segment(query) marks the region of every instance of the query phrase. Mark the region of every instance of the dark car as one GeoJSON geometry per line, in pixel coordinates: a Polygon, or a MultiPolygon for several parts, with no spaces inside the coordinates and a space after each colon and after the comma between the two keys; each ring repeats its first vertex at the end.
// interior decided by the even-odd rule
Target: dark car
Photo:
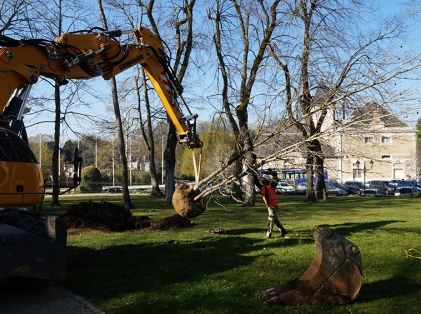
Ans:
{"type": "Polygon", "coordinates": [[[124,192],[122,190],[122,188],[118,187],[111,187],[103,189],[103,191],[101,192],[106,193],[120,193],[124,192]]]}
{"type": "Polygon", "coordinates": [[[349,193],[354,194],[361,194],[361,191],[364,190],[364,186],[361,182],[355,181],[346,181],[344,184],[344,185],[349,192],[349,193]]]}
{"type": "Polygon", "coordinates": [[[391,185],[390,185],[389,181],[385,180],[373,180],[368,183],[368,188],[373,189],[377,189],[379,193],[383,195],[390,196],[394,194],[394,187],[391,185]]]}
{"type": "Polygon", "coordinates": [[[328,195],[339,196],[345,196],[349,195],[349,193],[347,189],[336,181],[327,181],[329,182],[325,182],[326,188],[328,195]]]}
{"type": "Polygon", "coordinates": [[[362,196],[375,197],[382,196],[382,195],[377,189],[373,189],[367,188],[369,189],[364,189],[360,191],[360,195],[362,196]]]}
{"type": "Polygon", "coordinates": [[[413,197],[415,196],[415,192],[413,188],[409,187],[398,187],[395,191],[394,195],[396,196],[403,197],[413,197]]]}

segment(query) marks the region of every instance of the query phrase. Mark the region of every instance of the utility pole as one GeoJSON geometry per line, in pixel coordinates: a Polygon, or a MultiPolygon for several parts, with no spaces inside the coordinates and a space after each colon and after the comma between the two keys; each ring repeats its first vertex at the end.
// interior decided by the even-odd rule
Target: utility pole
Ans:
{"type": "Polygon", "coordinates": [[[39,134],[39,163],[42,167],[42,134],[39,134]]]}
{"type": "Polygon", "coordinates": [[[132,184],[132,139],[130,135],[129,138],[129,142],[128,140],[129,148],[129,182],[131,186],[132,184]]]}
{"type": "Polygon", "coordinates": [[[161,152],[162,150],[161,155],[161,184],[164,185],[164,139],[162,136],[161,141],[161,152]]]}
{"type": "Polygon", "coordinates": [[[340,131],[340,181],[342,185],[343,183],[343,131],[340,131]]]}
{"type": "Polygon", "coordinates": [[[114,139],[112,142],[112,178],[113,186],[115,186],[115,163],[114,146],[114,139]]]}
{"type": "Polygon", "coordinates": [[[95,146],[95,167],[98,168],[98,135],[96,135],[95,146]]]}
{"type": "Polygon", "coordinates": [[[61,154],[60,143],[59,141],[58,156],[58,173],[59,181],[60,183],[61,169],[61,154]]]}

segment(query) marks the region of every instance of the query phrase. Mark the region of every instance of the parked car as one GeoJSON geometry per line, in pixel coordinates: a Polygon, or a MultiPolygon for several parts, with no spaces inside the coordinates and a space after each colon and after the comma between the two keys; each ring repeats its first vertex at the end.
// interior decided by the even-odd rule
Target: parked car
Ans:
{"type": "Polygon", "coordinates": [[[395,188],[396,188],[400,185],[403,180],[401,179],[393,179],[388,183],[395,188]]]}
{"type": "Polygon", "coordinates": [[[404,197],[413,197],[415,196],[415,192],[413,188],[409,187],[399,187],[395,190],[394,194],[395,196],[404,197]]]}
{"type": "Polygon", "coordinates": [[[327,194],[329,195],[340,196],[345,196],[349,195],[348,191],[344,188],[342,188],[340,184],[336,182],[330,181],[326,182],[325,182],[327,194]]]}
{"type": "Polygon", "coordinates": [[[361,196],[374,197],[382,196],[382,194],[376,189],[372,189],[369,188],[361,190],[360,194],[361,196]]]}
{"type": "Polygon", "coordinates": [[[363,183],[356,181],[346,181],[344,184],[344,185],[349,192],[349,193],[354,194],[361,194],[361,191],[364,190],[364,186],[363,183]]]}
{"type": "Polygon", "coordinates": [[[109,188],[104,188],[102,192],[105,193],[120,193],[124,192],[122,190],[122,188],[118,187],[107,187],[109,188]]]}
{"type": "Polygon", "coordinates": [[[420,190],[421,192],[421,186],[417,181],[413,180],[401,180],[397,182],[396,188],[400,188],[407,187],[411,188],[419,192],[420,190]]]}
{"type": "Polygon", "coordinates": [[[300,194],[305,194],[306,192],[306,184],[304,183],[300,183],[295,186],[295,193],[300,194]]]}
{"type": "Polygon", "coordinates": [[[283,193],[294,192],[295,190],[295,188],[287,182],[283,181],[279,181],[281,182],[278,182],[276,187],[277,193],[283,193]]]}
{"type": "Polygon", "coordinates": [[[389,181],[385,180],[373,180],[369,182],[368,183],[368,188],[373,189],[377,189],[379,193],[380,194],[388,196],[390,196],[394,195],[394,187],[391,185],[390,185],[389,181]]]}
{"type": "Polygon", "coordinates": [[[331,180],[328,182],[337,188],[341,190],[340,195],[347,195],[351,194],[348,189],[344,184],[342,184],[335,180],[331,180]]]}

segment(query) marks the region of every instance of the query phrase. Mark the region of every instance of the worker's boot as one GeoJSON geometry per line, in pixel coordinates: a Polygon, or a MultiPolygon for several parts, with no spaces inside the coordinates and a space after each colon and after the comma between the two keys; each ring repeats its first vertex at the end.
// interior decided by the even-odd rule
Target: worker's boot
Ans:
{"type": "Polygon", "coordinates": [[[288,233],[286,229],[281,225],[280,230],[280,235],[281,237],[285,237],[287,233],[288,233]]]}
{"type": "Polygon", "coordinates": [[[271,238],[272,233],[273,221],[272,222],[269,218],[268,223],[268,225],[266,234],[266,238],[271,238]]]}

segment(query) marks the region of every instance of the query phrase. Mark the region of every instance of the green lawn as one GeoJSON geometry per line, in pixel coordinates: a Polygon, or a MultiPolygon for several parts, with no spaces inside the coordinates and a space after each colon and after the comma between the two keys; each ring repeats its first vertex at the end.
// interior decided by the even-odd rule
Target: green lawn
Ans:
{"type": "MultiPolygon", "coordinates": [[[[87,299],[108,313],[284,313],[421,313],[421,259],[407,258],[404,251],[411,248],[421,250],[421,199],[363,198],[339,198],[315,204],[305,203],[301,197],[282,197],[280,217],[289,232],[290,239],[280,239],[276,233],[273,239],[265,239],[266,212],[261,204],[254,208],[241,207],[226,200],[213,197],[209,201],[207,211],[192,221],[196,224],[193,228],[171,231],[153,231],[109,232],[72,230],[69,236],[68,247],[69,263],[68,278],[62,285],[87,299]],[[309,237],[318,224],[327,224],[356,244],[360,249],[363,260],[363,286],[359,297],[355,303],[343,306],[270,306],[259,303],[256,296],[261,290],[298,277],[306,270],[312,259],[315,244],[309,237]],[[223,228],[227,232],[223,235],[217,235],[206,232],[212,228],[223,228]]],[[[161,199],[137,195],[134,199],[137,209],[133,211],[136,215],[147,215],[154,219],[171,215],[175,212],[166,206],[161,199]]],[[[78,201],[82,198],[62,197],[63,204],[78,201]]],[[[117,196],[106,199],[118,201],[117,196]]]]}

